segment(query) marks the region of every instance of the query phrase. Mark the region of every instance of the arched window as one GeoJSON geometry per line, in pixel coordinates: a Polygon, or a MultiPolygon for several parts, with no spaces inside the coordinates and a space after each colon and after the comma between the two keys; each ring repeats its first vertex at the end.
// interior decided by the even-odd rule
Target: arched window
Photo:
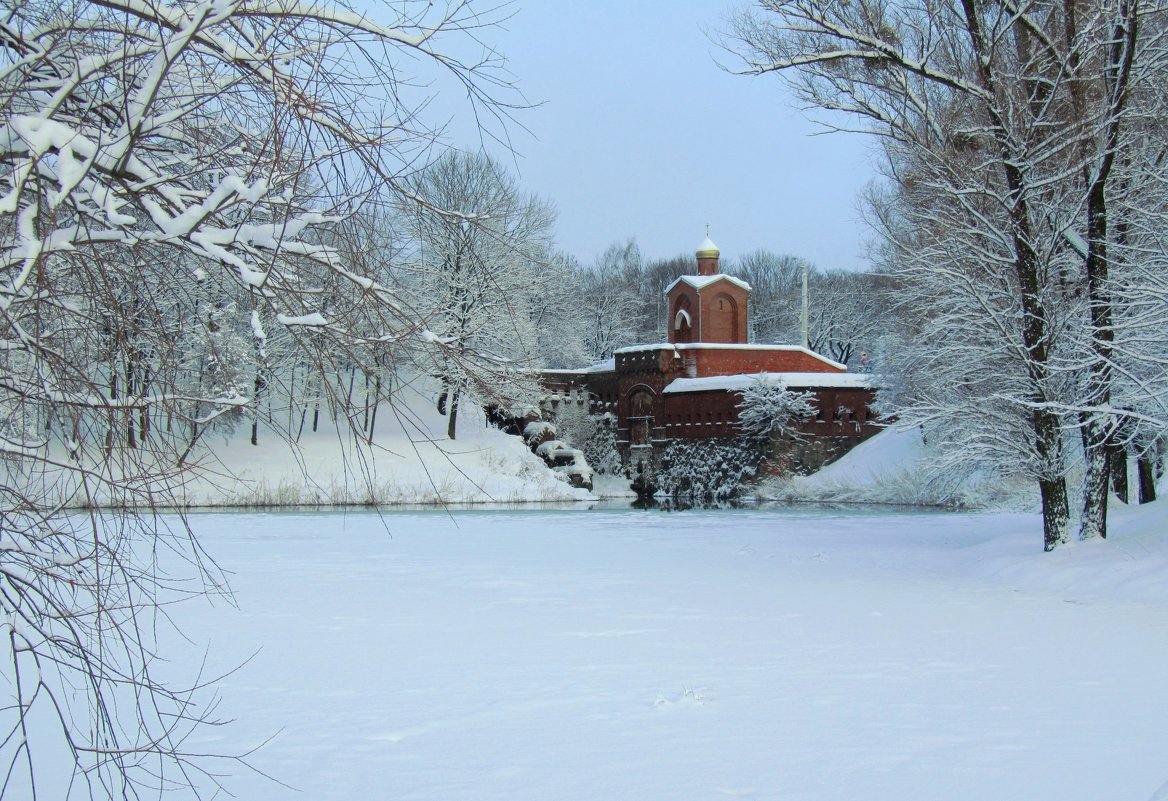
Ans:
{"type": "Polygon", "coordinates": [[[677,299],[674,304],[669,334],[670,341],[677,343],[688,343],[693,341],[693,321],[690,309],[690,301],[688,295],[682,294],[677,299]]]}

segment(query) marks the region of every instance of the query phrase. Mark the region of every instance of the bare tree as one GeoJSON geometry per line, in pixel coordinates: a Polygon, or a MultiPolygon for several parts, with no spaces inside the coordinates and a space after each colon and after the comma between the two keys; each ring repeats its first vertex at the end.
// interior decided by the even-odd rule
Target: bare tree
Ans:
{"type": "Polygon", "coordinates": [[[866,348],[874,352],[881,335],[889,329],[890,319],[886,288],[882,286],[880,278],[869,273],[837,270],[814,274],[814,280],[810,281],[809,318],[809,347],[843,364],[852,364],[866,348]]]}
{"type": "Polygon", "coordinates": [[[156,677],[158,601],[223,587],[220,576],[180,518],[168,523],[147,510],[177,502],[202,431],[256,406],[276,338],[294,345],[339,404],[346,401],[331,377],[342,361],[362,361],[381,348],[443,349],[392,286],[347,260],[319,234],[358,205],[403,190],[397,176],[425,155],[436,139],[417,112],[427,97],[408,76],[456,83],[481,111],[504,113],[495,93],[508,90],[492,52],[463,63],[446,50],[449,35],[471,44],[488,20],[466,2],[394,4],[381,10],[386,22],[317,4],[183,0],[145,4],[123,0],[40,0],[9,6],[0,22],[0,472],[0,594],[7,701],[0,708],[0,758],[5,764],[0,796],[40,798],[47,778],[70,774],[52,755],[64,753],[72,763],[69,796],[136,798],[217,781],[202,756],[185,749],[184,738],[215,715],[197,676],[185,690],[156,677]]]}
{"type": "Polygon", "coordinates": [[[467,392],[476,400],[508,407],[521,397],[534,395],[529,373],[537,339],[531,324],[532,287],[542,269],[553,260],[551,231],[556,215],[549,202],[523,193],[497,162],[484,155],[452,152],[409,181],[411,196],[402,212],[402,224],[414,240],[415,303],[442,348],[432,369],[444,385],[442,408],[448,418],[448,438],[455,439],[459,402],[467,392]]]}
{"type": "Polygon", "coordinates": [[[535,331],[537,356],[541,366],[552,368],[576,368],[590,364],[595,360],[587,345],[588,327],[591,321],[585,311],[588,305],[588,297],[583,281],[583,271],[574,258],[565,254],[557,254],[536,275],[531,283],[531,323],[535,331]]]}
{"type": "Polygon", "coordinates": [[[641,319],[652,312],[640,302],[640,276],[642,260],[639,248],[632,239],[623,244],[614,244],[608,247],[591,268],[584,273],[582,282],[584,295],[588,300],[587,306],[580,313],[589,315],[589,323],[586,327],[586,346],[593,360],[611,358],[615,350],[637,341],[637,333],[641,319]]]}
{"type": "Polygon", "coordinates": [[[1135,70],[1138,19],[1161,11],[1126,2],[1100,4],[935,2],[845,3],[795,0],[761,3],[762,14],[742,14],[733,22],[734,47],[745,61],[745,73],[786,73],[800,96],[815,107],[841,113],[882,139],[891,191],[876,195],[874,218],[891,247],[887,261],[923,291],[913,297],[927,304],[922,332],[933,337],[932,355],[919,365],[939,378],[947,367],[972,363],[1009,378],[992,385],[974,381],[958,384],[964,401],[936,396],[902,408],[901,415],[959,428],[963,416],[985,412],[999,426],[994,435],[1014,436],[1021,447],[1003,448],[998,467],[1019,466],[1038,482],[1044,510],[1044,546],[1048,550],[1067,539],[1069,513],[1065,477],[1068,461],[1062,444],[1065,426],[1082,425],[1090,467],[1083,535],[1105,533],[1098,506],[1102,453],[1116,419],[1109,399],[1112,329],[1107,273],[1106,195],[1110,166],[1130,107],[1126,99],[1135,83],[1157,80],[1155,69],[1135,70]],[[1092,354],[1086,363],[1073,359],[1084,331],[1092,354]],[[1075,220],[1086,220],[1086,235],[1074,237],[1075,220]]]}
{"type": "Polygon", "coordinates": [[[813,274],[819,272],[806,261],[791,255],[780,255],[764,250],[757,250],[743,257],[735,275],[750,283],[752,290],[750,303],[751,313],[752,339],[762,342],[776,342],[795,343],[801,341],[801,279],[804,269],[813,274]]]}

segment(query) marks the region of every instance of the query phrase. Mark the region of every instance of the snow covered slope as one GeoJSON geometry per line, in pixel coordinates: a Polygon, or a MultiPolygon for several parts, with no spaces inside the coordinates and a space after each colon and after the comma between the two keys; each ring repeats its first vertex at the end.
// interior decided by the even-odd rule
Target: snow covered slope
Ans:
{"type": "Polygon", "coordinates": [[[489,426],[477,408],[465,403],[459,416],[457,440],[446,439],[447,418],[437,413],[431,396],[424,392],[403,392],[393,406],[383,405],[378,411],[372,444],[359,440],[322,411],[319,431],[312,432],[310,419],[297,444],[284,443],[274,432],[261,427],[258,447],[250,444],[250,425],[241,424],[230,437],[209,441],[200,459],[208,475],[188,481],[181,496],[192,506],[242,505],[464,503],[586,500],[592,497],[586,491],[571,488],[525,447],[521,439],[489,426]]]}
{"type": "Polygon", "coordinates": [[[933,456],[917,428],[905,430],[890,428],[863,442],[839,460],[808,476],[774,478],[762,484],[757,493],[764,500],[852,502],[942,506],[985,506],[1025,504],[1031,492],[1030,486],[1014,481],[1000,481],[972,471],[947,470],[943,472],[932,469],[933,456]]]}

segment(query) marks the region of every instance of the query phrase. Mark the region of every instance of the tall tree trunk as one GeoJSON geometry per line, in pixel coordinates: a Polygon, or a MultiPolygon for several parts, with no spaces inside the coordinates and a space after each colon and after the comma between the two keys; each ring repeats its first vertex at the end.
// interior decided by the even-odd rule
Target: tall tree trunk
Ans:
{"type": "MultiPolygon", "coordinates": [[[[1050,551],[1068,540],[1069,508],[1066,481],[1062,475],[1050,478],[1042,477],[1038,478],[1042,508],[1044,532],[1044,551],[1050,551]]],[[[1048,466],[1058,468],[1062,460],[1061,445],[1061,427],[1055,415],[1043,409],[1034,411],[1034,425],[1037,436],[1036,450],[1044,469],[1048,466]]]]}
{"type": "MultiPolygon", "coordinates": [[[[1018,198],[1013,212],[1015,223],[1015,267],[1022,293],[1023,322],[1022,337],[1028,357],[1026,367],[1036,405],[1032,414],[1032,423],[1035,434],[1035,449],[1040,473],[1039,484],[1042,500],[1044,524],[1044,550],[1049,551],[1068,540],[1069,510],[1065,478],[1062,474],[1064,458],[1061,420],[1057,414],[1046,407],[1049,373],[1046,310],[1040,297],[1038,257],[1029,243],[1029,214],[1026,203],[1018,198]]],[[[1006,165],[1008,180],[1016,199],[1022,195],[1022,179],[1015,166],[1006,165]]]]}
{"type": "MultiPolygon", "coordinates": [[[[111,454],[114,444],[116,424],[116,419],[115,414],[112,409],[107,412],[107,420],[105,436],[105,453],[107,457],[111,454]]],[[[111,359],[110,366],[110,400],[114,401],[118,400],[118,383],[116,369],[116,362],[111,359]]]]}
{"type": "MultiPolygon", "coordinates": [[[[1026,160],[1018,151],[1018,143],[1010,133],[1011,125],[991,100],[986,106],[999,153],[1002,170],[1008,190],[1015,274],[1019,285],[1023,316],[1021,333],[1026,355],[1026,368],[1032,388],[1034,443],[1038,464],[1044,523],[1044,550],[1049,551],[1067,541],[1069,514],[1065,479],[1061,474],[1063,459],[1061,422],[1057,414],[1047,408],[1049,376],[1049,350],[1047,313],[1041,293],[1041,264],[1033,243],[1029,196],[1030,188],[1021,166],[1026,160]]],[[[994,63],[982,24],[982,7],[974,0],[961,0],[966,27],[976,59],[979,82],[991,98],[1000,96],[994,63]]]]}
{"type": "MultiPolygon", "coordinates": [[[[145,402],[140,408],[139,419],[139,440],[145,443],[149,435],[151,406],[145,402]]],[[[141,391],[144,397],[152,381],[151,371],[148,364],[143,369],[141,391]]]]}
{"type": "Polygon", "coordinates": [[[460,392],[456,388],[451,390],[449,398],[447,436],[451,440],[456,440],[456,424],[459,405],[460,392]]]}
{"type": "Polygon", "coordinates": [[[1130,492],[1128,476],[1128,452],[1126,446],[1118,445],[1113,445],[1109,450],[1111,484],[1112,490],[1122,503],[1128,504],[1130,497],[1130,492]]]}
{"type": "Polygon", "coordinates": [[[371,412],[367,434],[369,443],[373,443],[373,436],[380,402],[381,382],[381,377],[379,373],[375,378],[375,386],[372,412],[371,412]]]}
{"type": "MultiPolygon", "coordinates": [[[[288,399],[287,412],[288,417],[286,430],[290,432],[293,425],[294,411],[296,405],[295,400],[296,396],[295,391],[295,381],[297,370],[294,365],[290,372],[288,389],[287,394],[288,399]]],[[[302,432],[304,424],[306,409],[302,407],[302,411],[300,425],[300,431],[302,432]]],[[[299,438],[299,431],[297,435],[297,441],[299,438]]]]}
{"type": "Polygon", "coordinates": [[[251,436],[250,441],[252,446],[258,446],[258,423],[260,418],[261,412],[259,405],[260,397],[265,383],[261,373],[257,370],[254,380],[254,395],[253,399],[256,403],[255,414],[251,429],[251,436]]]}
{"type": "Polygon", "coordinates": [[[1065,543],[1069,519],[1069,509],[1065,480],[1061,479],[1039,481],[1044,527],[1044,551],[1051,551],[1060,544],[1065,543]]]}
{"type": "MultiPolygon", "coordinates": [[[[1104,409],[1110,406],[1113,377],[1111,367],[1114,338],[1111,296],[1107,287],[1109,273],[1107,240],[1108,228],[1105,189],[1106,173],[1102,171],[1090,188],[1087,211],[1088,249],[1085,261],[1090,317],[1090,338],[1094,358],[1088,370],[1085,400],[1089,407],[1104,409]]],[[[1109,453],[1113,444],[1111,420],[1087,413],[1082,430],[1082,435],[1087,471],[1083,488],[1083,503],[1079,534],[1081,539],[1107,538],[1107,511],[1109,496],[1109,453]]]]}
{"type": "Polygon", "coordinates": [[[1083,485],[1083,500],[1079,533],[1080,539],[1106,538],[1109,492],[1111,480],[1111,448],[1106,434],[1098,423],[1090,423],[1083,426],[1081,434],[1084,450],[1084,458],[1086,469],[1083,485]]]}
{"type": "MultiPolygon", "coordinates": [[[[1111,405],[1113,380],[1112,365],[1114,342],[1113,303],[1109,286],[1109,229],[1107,195],[1108,182],[1120,145],[1120,132],[1135,51],[1138,17],[1136,3],[1121,4],[1112,32],[1108,63],[1103,78],[1108,112],[1099,142],[1097,167],[1092,175],[1093,160],[1085,159],[1083,169],[1087,182],[1086,210],[1088,235],[1085,268],[1090,319],[1090,339],[1094,358],[1088,369],[1086,406],[1105,410],[1111,405]]],[[[1106,537],[1109,493],[1109,451],[1114,443],[1114,420],[1096,413],[1084,428],[1084,443],[1088,468],[1087,480],[1084,485],[1083,513],[1080,526],[1080,538],[1106,537]]]]}
{"type": "MultiPolygon", "coordinates": [[[[134,408],[127,403],[125,412],[126,442],[128,448],[133,449],[137,448],[136,427],[136,422],[134,418],[134,408]]],[[[136,389],[134,377],[136,371],[134,359],[128,359],[125,384],[127,402],[132,398],[136,389]]]]}
{"type": "Polygon", "coordinates": [[[1153,458],[1150,454],[1145,454],[1138,458],[1137,465],[1139,492],[1139,504],[1151,503],[1156,500],[1156,493],[1155,470],[1153,458]]]}
{"type": "Polygon", "coordinates": [[[370,376],[368,372],[364,372],[364,382],[365,398],[363,416],[362,430],[367,436],[369,431],[370,407],[370,376]]]}

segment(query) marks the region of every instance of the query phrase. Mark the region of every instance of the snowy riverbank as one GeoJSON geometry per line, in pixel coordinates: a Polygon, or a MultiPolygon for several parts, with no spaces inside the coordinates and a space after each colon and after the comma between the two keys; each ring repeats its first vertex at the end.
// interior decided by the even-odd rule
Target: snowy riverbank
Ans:
{"type": "MultiPolygon", "coordinates": [[[[445,437],[446,420],[427,398],[418,397],[391,410],[383,407],[373,445],[355,440],[325,418],[319,432],[306,432],[295,446],[279,441],[270,431],[261,433],[261,447],[251,446],[244,425],[220,446],[208,450],[209,477],[188,483],[184,491],[188,504],[198,507],[266,507],[317,506],[556,502],[635,497],[625,477],[595,474],[593,493],[570,488],[525,447],[519,437],[507,435],[485,423],[481,414],[462,414],[456,441],[445,437]],[[218,481],[213,477],[231,475],[235,480],[218,481]]],[[[929,478],[922,465],[927,456],[918,433],[886,430],[817,473],[806,477],[768,479],[747,491],[745,500],[944,506],[956,499],[983,505],[992,498],[999,506],[1025,506],[1024,487],[1016,498],[1006,498],[1001,487],[988,488],[969,481],[940,482],[929,478]]]]}
{"type": "MultiPolygon", "coordinates": [[[[480,410],[464,403],[455,440],[446,438],[447,418],[435,408],[436,390],[422,383],[404,386],[392,403],[379,407],[371,442],[322,410],[315,432],[308,413],[298,437],[291,443],[262,421],[259,427],[258,445],[252,445],[250,419],[241,420],[230,434],[207,433],[188,460],[199,467],[169,477],[170,485],[154,499],[160,505],[197,509],[444,505],[585,502],[636,497],[624,476],[595,474],[593,491],[574,488],[528,449],[520,437],[506,434],[487,423],[480,410]]],[[[1034,508],[1033,488],[1023,482],[988,481],[950,469],[940,476],[929,465],[934,457],[922,443],[919,432],[889,429],[862,443],[844,457],[810,476],[772,477],[746,489],[743,500],[751,502],[862,504],[924,507],[1022,509],[1034,508]]],[[[72,472],[57,480],[49,470],[45,483],[60,498],[77,481],[72,472]]],[[[75,495],[72,506],[88,495],[75,495]]]]}

